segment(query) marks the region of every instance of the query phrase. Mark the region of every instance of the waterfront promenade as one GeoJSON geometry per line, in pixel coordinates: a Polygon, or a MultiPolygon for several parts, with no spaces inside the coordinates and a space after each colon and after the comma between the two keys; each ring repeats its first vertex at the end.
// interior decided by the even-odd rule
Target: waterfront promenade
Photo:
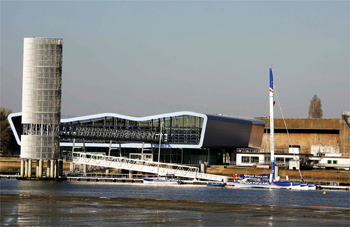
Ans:
{"type": "Polygon", "coordinates": [[[348,226],[350,219],[350,208],[324,207],[305,207],[301,206],[287,207],[283,207],[263,205],[252,205],[230,204],[216,202],[170,199],[132,198],[127,198],[123,197],[117,198],[49,195],[1,194],[0,200],[1,208],[1,226],[9,225],[44,226],[88,225],[95,226],[157,226],[161,225],[178,226],[250,226],[254,225],[267,226],[348,226]]]}

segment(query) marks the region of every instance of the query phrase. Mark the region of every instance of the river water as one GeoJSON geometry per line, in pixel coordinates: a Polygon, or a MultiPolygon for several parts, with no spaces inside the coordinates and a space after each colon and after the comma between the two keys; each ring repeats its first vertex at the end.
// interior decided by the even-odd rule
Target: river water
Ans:
{"type": "Polygon", "coordinates": [[[214,201],[235,204],[249,204],[279,206],[316,206],[339,207],[350,207],[350,191],[333,191],[327,190],[325,195],[323,190],[307,191],[288,190],[276,189],[241,189],[186,185],[166,186],[157,186],[140,184],[91,182],[50,181],[31,181],[9,180],[0,180],[1,193],[16,194],[34,194],[57,195],[83,196],[116,198],[117,197],[134,197],[153,198],[176,199],[207,201],[214,201]]]}

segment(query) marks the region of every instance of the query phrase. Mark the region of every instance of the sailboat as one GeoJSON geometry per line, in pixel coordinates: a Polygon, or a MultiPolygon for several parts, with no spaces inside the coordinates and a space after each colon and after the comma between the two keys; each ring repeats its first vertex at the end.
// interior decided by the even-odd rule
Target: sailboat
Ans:
{"type": "Polygon", "coordinates": [[[162,135],[162,130],[163,122],[162,120],[160,128],[159,141],[159,145],[158,160],[157,173],[157,177],[155,178],[144,178],[143,181],[144,184],[162,185],[171,185],[178,184],[178,181],[175,179],[168,178],[168,176],[160,176],[159,172],[160,158],[160,151],[162,135]]]}
{"type": "Polygon", "coordinates": [[[273,106],[274,102],[273,97],[273,88],[274,90],[273,81],[273,75],[271,67],[269,70],[269,95],[270,117],[270,140],[271,162],[271,173],[268,180],[263,181],[263,179],[266,179],[266,174],[256,175],[253,177],[246,178],[240,181],[228,182],[226,186],[233,186],[237,188],[267,188],[288,189],[311,190],[316,190],[316,185],[312,183],[288,182],[290,181],[276,181],[275,174],[275,169],[274,146],[274,117],[273,106]]]}

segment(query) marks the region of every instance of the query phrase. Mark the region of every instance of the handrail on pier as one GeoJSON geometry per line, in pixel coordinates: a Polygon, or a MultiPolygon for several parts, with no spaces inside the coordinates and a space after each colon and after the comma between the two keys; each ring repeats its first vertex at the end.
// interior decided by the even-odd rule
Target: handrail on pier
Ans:
{"type": "MultiPolygon", "coordinates": [[[[136,159],[132,159],[123,157],[108,156],[99,154],[93,154],[81,152],[72,152],[73,163],[79,164],[83,164],[100,166],[112,168],[123,169],[157,174],[158,172],[158,162],[149,161],[136,159]]],[[[172,174],[176,176],[188,178],[211,180],[222,181],[227,181],[228,177],[219,175],[200,173],[198,167],[187,166],[169,163],[159,163],[159,175],[172,174]]]]}

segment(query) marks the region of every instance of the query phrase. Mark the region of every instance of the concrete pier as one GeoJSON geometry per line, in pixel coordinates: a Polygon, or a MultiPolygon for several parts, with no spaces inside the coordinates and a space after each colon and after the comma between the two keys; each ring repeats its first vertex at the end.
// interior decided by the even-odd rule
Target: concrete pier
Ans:
{"type": "Polygon", "coordinates": [[[50,160],[50,177],[53,178],[54,178],[54,160],[50,160]]]}
{"type": "Polygon", "coordinates": [[[58,173],[57,175],[58,169],[57,160],[53,160],[54,166],[53,170],[54,168],[53,178],[57,178],[58,177],[58,173]]]}
{"type": "Polygon", "coordinates": [[[25,163],[23,159],[21,159],[20,175],[20,177],[24,177],[24,170],[25,168],[24,167],[25,163]]]}
{"type": "Polygon", "coordinates": [[[32,175],[32,159],[29,159],[28,162],[28,177],[31,177],[32,175]]]}
{"type": "Polygon", "coordinates": [[[39,164],[37,161],[36,170],[36,178],[40,177],[39,176],[39,164]]]}
{"type": "Polygon", "coordinates": [[[43,168],[43,161],[41,158],[39,161],[39,166],[38,177],[41,178],[42,178],[43,168]]]}
{"type": "Polygon", "coordinates": [[[50,160],[47,160],[47,166],[46,177],[48,178],[52,177],[50,175],[50,160]]]}
{"type": "Polygon", "coordinates": [[[28,177],[28,161],[27,158],[24,162],[24,177],[28,177]]]}

